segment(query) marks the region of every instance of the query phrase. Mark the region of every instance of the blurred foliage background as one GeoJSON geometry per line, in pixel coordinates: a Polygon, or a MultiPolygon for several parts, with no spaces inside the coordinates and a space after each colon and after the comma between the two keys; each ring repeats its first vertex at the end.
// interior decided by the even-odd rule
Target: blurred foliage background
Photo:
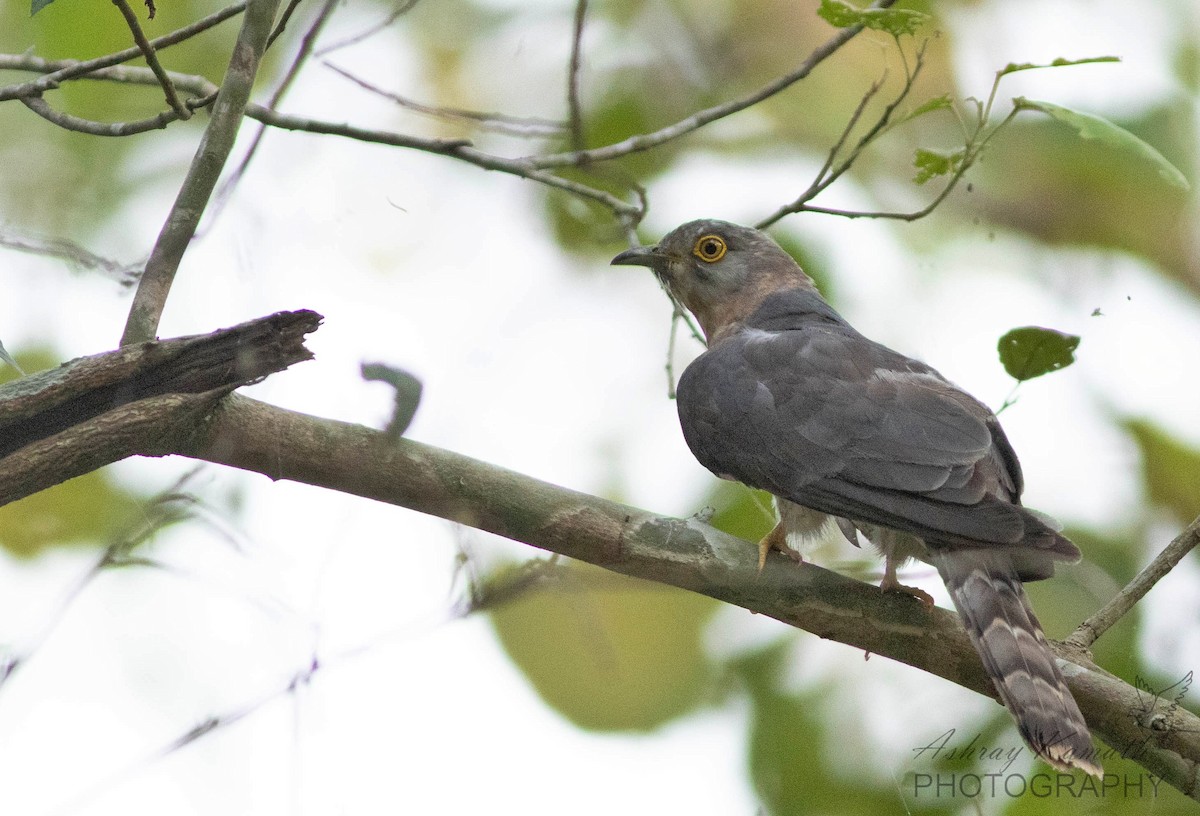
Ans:
{"type": "MultiPolygon", "coordinates": [[[[1147,798],[913,798],[912,772],[987,773],[990,766],[979,758],[909,765],[903,779],[887,771],[870,719],[889,713],[853,707],[849,679],[796,686],[792,669],[798,635],[785,634],[746,650],[723,654],[706,637],[719,605],[709,599],[569,563],[489,613],[501,647],[549,707],[583,730],[604,733],[648,733],[703,710],[730,706],[744,714],[745,756],[738,758],[763,812],[776,814],[1146,812],[1147,798]]],[[[1143,274],[1169,281],[1182,304],[1194,309],[1200,292],[1196,195],[1168,186],[1137,156],[1085,139],[1058,123],[1031,113],[1017,118],[931,218],[893,229],[912,265],[961,240],[1016,243],[1026,249],[1015,265],[1032,269],[1082,251],[1133,260],[1143,274]]],[[[809,1],[613,0],[589,3],[581,81],[584,146],[600,146],[668,125],[698,110],[750,92],[793,67],[832,33],[809,1]]],[[[65,237],[127,262],[144,253],[206,121],[203,114],[160,133],[108,140],[62,131],[11,101],[0,105],[0,219],[4,236],[65,237]]],[[[573,4],[423,0],[374,40],[400,52],[425,104],[560,119],[573,4]],[[499,71],[511,54],[546,43],[547,50],[499,71]]],[[[737,116],[651,151],[562,173],[628,197],[636,184],[648,190],[653,224],[658,190],[685,173],[702,189],[710,163],[795,169],[797,159],[818,167],[872,82],[884,81],[864,118],[877,114],[903,80],[898,48],[887,36],[861,36],[803,82],[737,116]]],[[[1124,585],[1161,545],[1163,530],[1178,530],[1200,513],[1200,449],[1153,418],[1110,410],[1109,421],[1141,458],[1139,512],[1110,527],[1073,526],[1067,531],[1085,552],[1089,567],[1029,588],[1046,629],[1061,636],[1104,601],[1104,591],[1124,585]]],[[[107,546],[150,494],[100,471],[0,510],[0,544],[11,559],[40,559],[60,547],[107,546]]],[[[1172,67],[1159,92],[1099,113],[1152,145],[1195,180],[1200,62],[1196,16],[1182,0],[1159,4],[1161,41],[1152,44],[1172,67]]],[[[864,209],[918,210],[937,190],[912,183],[915,149],[953,150],[962,144],[962,123],[943,111],[896,130],[865,153],[844,181],[864,209]]],[[[0,52],[80,60],[129,46],[129,33],[119,15],[72,0],[58,0],[31,19],[22,3],[4,0],[0,52]]],[[[1032,31],[1046,25],[1035,5],[961,0],[903,5],[932,14],[932,23],[900,46],[911,59],[915,42],[927,39],[926,65],[909,101],[914,105],[948,93],[962,113],[989,88],[963,79],[958,34],[970,18],[1012,15],[1032,31]]],[[[594,271],[623,246],[621,228],[603,207],[543,188],[526,191],[557,251],[594,271]]],[[[481,149],[512,155],[571,149],[568,133],[533,139],[486,131],[463,119],[429,117],[396,106],[386,113],[387,127],[418,135],[469,138],[481,149]]],[[[110,121],[152,116],[163,105],[159,89],[82,81],[46,94],[52,104],[77,115],[110,121]]],[[[1165,690],[1179,679],[1157,669],[1141,647],[1143,621],[1139,606],[1096,644],[1095,661],[1121,678],[1165,690]]],[[[692,505],[715,508],[715,526],[753,541],[773,523],[764,496],[715,481],[692,505]]],[[[168,51],[170,69],[219,81],[236,31],[236,20],[168,51]]],[[[800,231],[776,231],[837,305],[841,292],[824,249],[800,231]]],[[[260,98],[276,85],[317,6],[304,2],[261,73],[260,98]]],[[[167,32],[221,7],[212,1],[160,2],[151,35],[167,32]]],[[[995,706],[987,718],[960,732],[979,731],[988,744],[1019,745],[1003,710],[995,706]]],[[[46,335],[40,347],[11,348],[27,371],[55,365],[56,336],[46,335]]],[[[1161,364],[1193,379],[1200,348],[1163,348],[1161,364]]],[[[880,567],[867,555],[834,551],[831,560],[869,581],[880,567]]],[[[384,3],[348,4],[345,13],[360,28],[390,11],[384,3]]],[[[1158,814],[1185,812],[1184,797],[1164,788],[1149,807],[1158,814]]],[[[500,560],[477,576],[482,585],[507,581],[516,567],[500,560]]],[[[408,94],[388,76],[375,76],[361,59],[357,69],[381,87],[408,94]]],[[[1109,773],[1137,776],[1141,767],[1116,759],[1105,762],[1109,773]]],[[[605,491],[614,499],[641,504],[619,483],[605,491]]],[[[1088,7],[1059,4],[1054,25],[1088,7]]],[[[763,193],[759,218],[783,203],[763,193]]],[[[349,48],[319,58],[350,65],[349,48]]],[[[797,177],[779,189],[801,190],[808,180],[797,177]]],[[[5,84],[30,75],[1,71],[5,84]]],[[[324,116],[337,121],[336,98],[324,116]]],[[[1200,620],[1179,623],[1194,633],[1200,620]]]]}

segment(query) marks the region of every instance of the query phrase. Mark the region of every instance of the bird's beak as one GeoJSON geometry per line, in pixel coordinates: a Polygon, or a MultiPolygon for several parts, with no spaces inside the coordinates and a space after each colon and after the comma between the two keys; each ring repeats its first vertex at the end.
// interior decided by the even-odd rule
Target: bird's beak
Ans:
{"type": "Polygon", "coordinates": [[[644,266],[654,268],[660,257],[657,252],[657,246],[645,246],[630,249],[620,253],[611,260],[610,265],[631,265],[644,266]]]}

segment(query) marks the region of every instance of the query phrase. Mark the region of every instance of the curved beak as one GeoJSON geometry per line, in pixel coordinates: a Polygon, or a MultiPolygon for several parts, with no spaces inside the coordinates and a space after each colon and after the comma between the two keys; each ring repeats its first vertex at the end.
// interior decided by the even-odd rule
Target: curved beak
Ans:
{"type": "Polygon", "coordinates": [[[649,267],[654,267],[660,257],[657,253],[657,246],[644,246],[630,249],[620,253],[611,260],[610,265],[633,265],[649,267]]]}

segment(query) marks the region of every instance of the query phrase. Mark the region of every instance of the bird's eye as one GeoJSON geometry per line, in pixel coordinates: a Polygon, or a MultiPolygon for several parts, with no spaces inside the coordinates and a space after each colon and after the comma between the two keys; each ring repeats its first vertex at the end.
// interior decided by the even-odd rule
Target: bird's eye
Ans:
{"type": "Polygon", "coordinates": [[[716,235],[706,235],[699,238],[695,244],[692,253],[702,260],[710,263],[718,261],[726,254],[727,246],[724,240],[720,237],[716,235]]]}

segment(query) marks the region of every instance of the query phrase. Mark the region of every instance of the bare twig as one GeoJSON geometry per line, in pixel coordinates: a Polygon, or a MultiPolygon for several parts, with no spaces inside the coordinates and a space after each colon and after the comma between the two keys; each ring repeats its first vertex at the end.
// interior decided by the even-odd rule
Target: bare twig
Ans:
{"type": "MultiPolygon", "coordinates": [[[[178,119],[188,119],[193,114],[181,101],[167,73],[159,60],[154,47],[146,37],[134,12],[126,0],[112,0],[124,17],[136,44],[147,64],[154,73],[162,87],[168,104],[176,114],[178,119]]],[[[152,19],[154,6],[150,6],[152,19]]]]}
{"type": "MultiPolygon", "coordinates": [[[[547,185],[595,202],[610,210],[623,223],[636,224],[645,212],[645,193],[635,188],[639,203],[630,204],[605,191],[531,167],[527,161],[496,156],[473,148],[468,140],[427,139],[389,131],[374,130],[280,113],[250,102],[244,112],[246,117],[280,129],[339,136],[367,142],[408,148],[450,157],[482,168],[506,173],[547,185]]],[[[96,70],[79,78],[141,84],[158,84],[150,69],[120,66],[96,70]]],[[[205,97],[188,103],[194,108],[205,106],[219,89],[204,77],[183,75],[170,72],[176,87],[205,97]]],[[[51,71],[61,67],[63,63],[25,55],[0,55],[0,68],[36,71],[51,71]]]]}
{"type": "Polygon", "coordinates": [[[643,212],[641,207],[627,203],[609,193],[553,174],[545,170],[538,169],[526,160],[500,157],[473,148],[468,140],[448,140],[428,139],[387,131],[372,130],[278,113],[259,106],[247,106],[246,115],[259,121],[284,129],[342,136],[362,141],[410,148],[452,157],[485,169],[500,171],[542,183],[599,203],[614,212],[619,217],[640,218],[643,212]]]}
{"type": "Polygon", "coordinates": [[[96,269],[118,278],[123,283],[132,283],[144,262],[122,263],[95,254],[78,244],[66,239],[58,238],[39,238],[10,235],[0,232],[0,246],[19,251],[63,259],[80,268],[96,269]]]}
{"type": "MultiPolygon", "coordinates": [[[[28,54],[16,55],[0,55],[0,68],[42,71],[46,75],[30,82],[0,88],[0,101],[39,95],[48,90],[56,88],[64,81],[78,77],[134,59],[144,54],[140,48],[134,47],[116,53],[81,62],[71,60],[49,61],[28,54]],[[32,67],[39,64],[53,68],[32,67]]],[[[247,6],[245,0],[241,0],[196,22],[149,42],[152,47],[159,50],[186,40],[243,12],[247,6]]]]}
{"type": "Polygon", "coordinates": [[[666,357],[665,370],[668,385],[667,398],[672,400],[676,399],[676,379],[674,371],[674,356],[677,338],[677,330],[680,318],[687,315],[675,304],[671,319],[666,357]]]}
{"type": "Polygon", "coordinates": [[[42,648],[81,595],[106,568],[129,563],[132,551],[151,539],[157,532],[181,520],[200,517],[191,509],[199,503],[195,497],[183,491],[186,483],[200,468],[193,468],[170,487],[147,501],[143,507],[141,517],[112,540],[92,566],[71,584],[45,619],[40,621],[37,629],[23,638],[23,648],[20,654],[9,654],[0,672],[0,688],[42,648]]]}
{"type": "MultiPolygon", "coordinates": [[[[774,80],[749,95],[699,111],[673,124],[650,133],[632,136],[622,141],[601,147],[525,158],[535,167],[540,169],[567,166],[578,166],[594,162],[607,161],[656,147],[692,132],[708,124],[753,106],[782,91],[808,76],[817,66],[860,32],[862,26],[853,26],[841,30],[822,45],[818,46],[797,69],[774,80]]],[[[895,4],[896,0],[879,0],[870,8],[887,8],[895,4]]]]}
{"type": "MultiPolygon", "coordinates": [[[[311,54],[316,39],[330,18],[340,0],[326,0],[316,18],[305,33],[295,58],[266,105],[269,109],[275,109],[285,96],[311,54]]],[[[266,132],[266,126],[260,123],[249,146],[238,165],[222,183],[210,206],[209,225],[217,219],[254,158],[266,132]]],[[[282,31],[288,18],[300,0],[293,0],[268,42],[267,49],[282,31]]]]}
{"type": "MultiPolygon", "coordinates": [[[[70,78],[81,80],[104,81],[143,85],[158,85],[158,80],[150,69],[134,66],[115,65],[108,67],[99,67],[70,78]]],[[[80,64],[69,60],[49,60],[31,55],[0,54],[0,69],[31,71],[49,74],[80,64]]],[[[197,75],[187,75],[174,72],[168,72],[175,87],[202,96],[214,95],[220,89],[205,77],[197,75]]],[[[194,109],[204,106],[195,100],[188,100],[188,104],[194,109]]],[[[40,91],[29,95],[35,97],[42,95],[40,91]]],[[[31,86],[37,83],[26,83],[31,86]]]]}
{"type": "Polygon", "coordinates": [[[399,4],[380,22],[358,34],[327,46],[315,52],[315,56],[323,56],[336,50],[356,44],[365,40],[385,29],[413,8],[420,0],[402,0],[399,4]]]}
{"type": "Polygon", "coordinates": [[[1084,620],[1074,632],[1064,642],[1088,650],[1098,638],[1122,617],[1191,551],[1200,543],[1200,516],[1186,528],[1123,589],[1098,611],[1084,620]]]}
{"type": "Polygon", "coordinates": [[[588,0],[577,0],[574,14],[572,42],[567,77],[567,94],[568,116],[572,148],[577,151],[583,150],[586,144],[579,90],[583,32],[588,4],[588,0]]]}
{"type": "MultiPolygon", "coordinates": [[[[963,150],[963,157],[937,196],[919,210],[908,212],[878,211],[856,211],[831,208],[805,203],[789,205],[781,209],[759,222],[759,228],[773,223],[785,215],[798,212],[811,212],[838,216],[850,219],[865,218],[907,221],[908,222],[919,220],[927,216],[939,206],[957,186],[965,174],[979,158],[990,141],[1011,122],[1020,109],[1015,107],[1002,121],[980,138],[977,131],[969,136],[963,150]]],[[[985,121],[980,128],[986,125],[985,121]]]]}
{"type": "Polygon", "coordinates": [[[270,49],[278,38],[285,30],[287,25],[295,11],[303,0],[290,0],[283,13],[281,14],[278,22],[267,41],[266,50],[270,49]]]}
{"type": "Polygon", "coordinates": [[[221,169],[229,155],[247,104],[262,53],[280,0],[249,0],[242,27],[226,73],[222,89],[215,102],[210,121],[181,189],[160,233],[138,286],[122,338],[122,345],[149,340],[155,337],[172,281],[216,184],[221,169]]]}
{"type": "MultiPolygon", "coordinates": [[[[882,88],[886,78],[886,71],[884,76],[874,83],[863,96],[853,113],[849,118],[843,131],[829,151],[825,160],[808,191],[800,196],[800,198],[814,190],[825,189],[829,184],[821,185],[832,171],[834,161],[845,145],[854,129],[857,125],[870,102],[882,88]]],[[[848,165],[844,161],[838,170],[843,170],[848,165]]]]}
{"type": "MultiPolygon", "coordinates": [[[[135,85],[158,85],[158,79],[150,69],[134,66],[116,65],[111,67],[97,68],[71,79],[89,79],[98,82],[111,82],[135,85]]],[[[78,65],[70,60],[48,60],[29,54],[0,54],[0,68],[15,71],[55,72],[65,66],[78,65]]],[[[199,100],[189,100],[185,103],[195,110],[211,102],[208,97],[215,97],[219,89],[206,78],[193,74],[168,72],[175,87],[200,96],[199,100]]],[[[38,93],[30,95],[35,98],[42,95],[38,93]]]]}
{"type": "Polygon", "coordinates": [[[910,93],[924,65],[927,42],[918,49],[914,66],[909,70],[905,61],[905,83],[893,100],[887,104],[876,122],[858,140],[847,156],[835,165],[835,159],[842,150],[869,103],[882,88],[886,75],[871,86],[860,101],[839,138],[831,148],[824,164],[809,187],[791,203],[781,207],[754,226],[763,229],[790,214],[805,211],[815,211],[805,205],[830,186],[856,164],[864,151],[881,135],[886,131],[897,108],[910,93]]]}
{"type": "Polygon", "coordinates": [[[525,137],[557,135],[568,128],[563,123],[539,117],[524,117],[494,112],[486,112],[439,106],[431,106],[381,88],[328,61],[321,61],[324,66],[370,92],[388,99],[408,110],[442,119],[467,121],[482,130],[498,132],[508,135],[525,137]]]}
{"type": "MultiPolygon", "coordinates": [[[[246,115],[266,124],[280,128],[356,138],[360,140],[411,148],[453,157],[480,167],[508,173],[539,182],[593,201],[607,207],[629,229],[640,220],[645,210],[644,195],[639,194],[640,204],[632,205],[605,191],[546,172],[555,167],[577,166],[597,161],[604,161],[657,146],[751,106],[804,78],[821,62],[859,32],[860,26],[842,30],[812,53],[796,71],[775,80],[753,94],[701,111],[668,127],[596,149],[514,159],[492,155],[476,149],[464,141],[426,139],[285,115],[261,106],[247,106],[246,115]]],[[[146,337],[153,330],[169,287],[169,280],[146,274],[138,293],[145,291],[147,296],[137,298],[124,334],[127,339],[146,337]],[[148,306],[154,300],[161,301],[158,307],[148,306]],[[151,291],[157,292],[156,298],[148,297],[151,291]],[[141,328],[133,329],[136,321],[141,328]]],[[[178,231],[169,249],[164,242],[167,226],[148,264],[148,269],[160,264],[173,275],[185,247],[176,239],[185,233],[190,239],[195,225],[178,231]]],[[[211,190],[192,203],[200,205],[185,211],[199,216],[211,190]]],[[[406,2],[393,13],[391,20],[412,7],[413,2],[406,2]]],[[[895,0],[879,0],[874,7],[885,8],[894,4],[895,0]]],[[[206,100],[189,100],[189,107],[194,108],[207,104],[206,100]]],[[[204,80],[206,91],[214,86],[204,80]]],[[[185,184],[180,200],[190,186],[185,184]]],[[[182,211],[177,200],[176,213],[182,211]]]]}
{"type": "Polygon", "coordinates": [[[149,118],[130,122],[105,123],[86,119],[55,110],[41,97],[23,97],[20,101],[27,107],[48,121],[64,129],[92,135],[110,137],[122,137],[164,128],[169,124],[180,119],[179,115],[171,109],[149,118]]]}
{"type": "Polygon", "coordinates": [[[314,654],[308,666],[293,676],[282,687],[264,692],[254,699],[220,714],[209,716],[170,741],[146,753],[97,781],[93,782],[80,793],[65,802],[52,813],[61,814],[75,813],[119,785],[126,782],[149,766],[170,756],[212,733],[237,723],[256,712],[275,699],[295,692],[312,681],[316,674],[324,665],[314,654]]]}

